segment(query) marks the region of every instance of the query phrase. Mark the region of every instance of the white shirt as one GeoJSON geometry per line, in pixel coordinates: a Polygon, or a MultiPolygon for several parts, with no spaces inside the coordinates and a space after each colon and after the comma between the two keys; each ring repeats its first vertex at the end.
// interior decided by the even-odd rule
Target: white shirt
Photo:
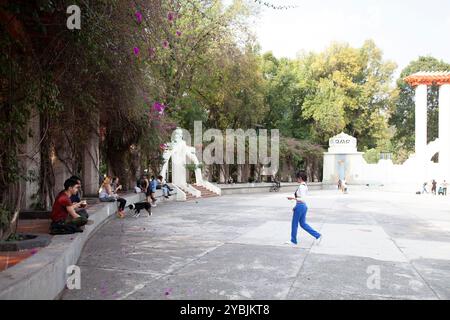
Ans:
{"type": "Polygon", "coordinates": [[[109,195],[104,187],[102,186],[99,191],[99,198],[107,198],[109,195]]]}
{"type": "Polygon", "coordinates": [[[303,183],[305,182],[301,183],[296,191],[296,200],[299,201],[300,201],[306,204],[306,200],[308,192],[308,188],[306,184],[307,183],[303,183]]]}

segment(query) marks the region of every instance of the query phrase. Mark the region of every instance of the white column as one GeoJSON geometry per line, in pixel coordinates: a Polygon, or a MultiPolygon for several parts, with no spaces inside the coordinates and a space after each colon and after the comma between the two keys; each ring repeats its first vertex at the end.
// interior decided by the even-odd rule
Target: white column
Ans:
{"type": "Polygon", "coordinates": [[[450,181],[450,84],[445,84],[440,87],[439,96],[439,140],[440,146],[439,159],[440,171],[442,175],[441,177],[437,177],[436,179],[450,181]]]}
{"type": "Polygon", "coordinates": [[[427,143],[427,85],[420,85],[416,88],[415,97],[415,151],[417,156],[419,157],[424,155],[425,150],[427,143]]]}
{"type": "Polygon", "coordinates": [[[417,178],[419,185],[425,182],[426,176],[426,165],[425,152],[427,144],[427,85],[418,85],[415,91],[415,147],[417,178]]]}

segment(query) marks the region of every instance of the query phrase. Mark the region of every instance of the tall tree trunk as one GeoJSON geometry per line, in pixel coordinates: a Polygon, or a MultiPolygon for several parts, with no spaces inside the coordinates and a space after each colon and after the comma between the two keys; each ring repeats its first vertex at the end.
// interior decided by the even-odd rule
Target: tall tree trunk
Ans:
{"type": "Polygon", "coordinates": [[[249,173],[250,169],[250,165],[249,164],[246,164],[242,165],[242,182],[247,183],[249,178],[250,172],[249,173]]]}
{"type": "Polygon", "coordinates": [[[226,170],[225,165],[221,164],[218,165],[219,173],[219,183],[223,184],[226,183],[226,170]]]}
{"type": "Polygon", "coordinates": [[[243,182],[242,175],[243,166],[240,164],[238,164],[237,167],[237,183],[241,183],[243,182]]]}
{"type": "Polygon", "coordinates": [[[55,177],[53,169],[52,160],[53,155],[51,139],[48,133],[48,129],[50,125],[50,117],[46,114],[41,114],[40,120],[41,122],[41,138],[42,142],[40,147],[41,157],[39,180],[38,205],[41,209],[49,209],[53,203],[55,199],[54,188],[55,190],[55,177]]]}

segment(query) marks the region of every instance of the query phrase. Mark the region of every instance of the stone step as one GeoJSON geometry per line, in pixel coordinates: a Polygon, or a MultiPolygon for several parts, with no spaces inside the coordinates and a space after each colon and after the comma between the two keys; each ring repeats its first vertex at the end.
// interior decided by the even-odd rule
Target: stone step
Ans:
{"type": "Polygon", "coordinates": [[[194,195],[186,193],[186,201],[196,200],[198,198],[194,196],[194,195]]]}
{"type": "Polygon", "coordinates": [[[201,197],[214,197],[219,195],[215,193],[202,186],[200,186],[193,184],[194,188],[195,188],[201,192],[201,197]]]}
{"type": "Polygon", "coordinates": [[[194,195],[187,191],[188,190],[181,189],[186,195],[186,201],[190,201],[191,200],[197,199],[194,195]]]}
{"type": "MultiPolygon", "coordinates": [[[[194,184],[193,187],[201,192],[201,198],[206,198],[215,197],[219,196],[217,194],[205,188],[194,184]]],[[[189,192],[183,189],[181,190],[186,193],[186,201],[197,200],[198,198],[189,192]]]]}

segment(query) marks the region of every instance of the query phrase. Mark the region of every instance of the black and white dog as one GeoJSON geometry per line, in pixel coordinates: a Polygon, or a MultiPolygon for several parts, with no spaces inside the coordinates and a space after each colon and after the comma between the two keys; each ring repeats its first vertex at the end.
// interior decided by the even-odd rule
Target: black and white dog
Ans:
{"type": "Polygon", "coordinates": [[[142,210],[146,210],[149,214],[150,217],[152,215],[150,203],[143,201],[144,202],[139,202],[132,204],[131,204],[127,207],[131,210],[134,210],[134,215],[132,216],[138,218],[140,215],[140,211],[142,210]]]}

